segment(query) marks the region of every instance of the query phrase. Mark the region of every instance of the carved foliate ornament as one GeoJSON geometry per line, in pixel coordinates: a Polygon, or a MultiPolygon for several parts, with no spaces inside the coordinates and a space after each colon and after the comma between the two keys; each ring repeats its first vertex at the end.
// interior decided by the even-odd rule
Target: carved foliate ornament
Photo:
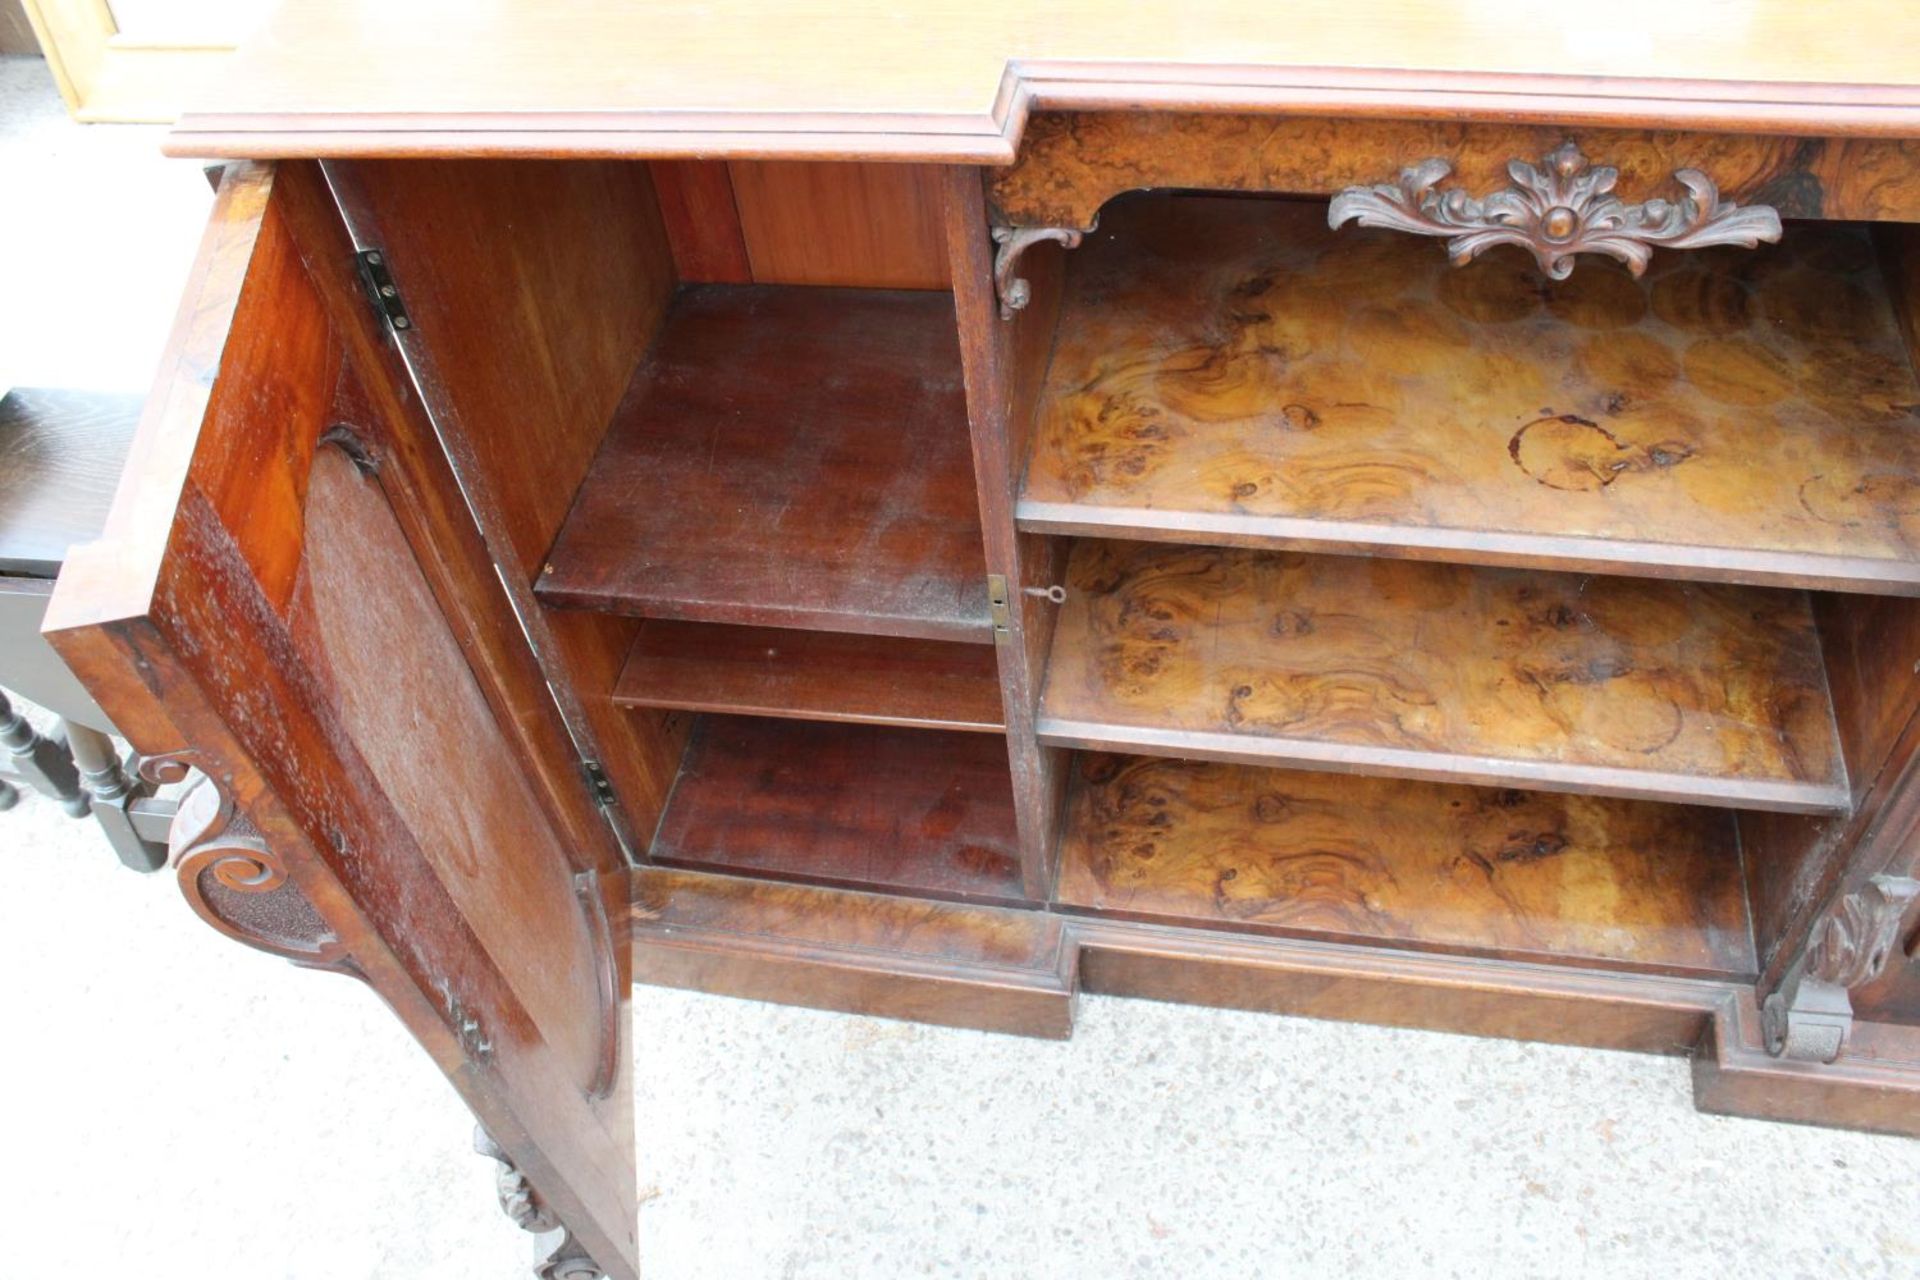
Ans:
{"type": "Polygon", "coordinates": [[[1920,880],[1883,874],[1874,876],[1861,889],[1845,896],[1811,934],[1803,967],[1767,999],[1763,1011],[1763,1027],[1770,1054],[1802,1061],[1833,1062],[1844,1048],[1853,1021],[1850,991],[1880,976],[1892,954],[1906,910],[1920,894],[1920,880]]]}
{"type": "Polygon", "coordinates": [[[1643,272],[1655,247],[1682,249],[1722,245],[1752,246],[1779,240],[1783,230],[1778,213],[1767,205],[1740,206],[1721,200],[1716,184],[1698,169],[1678,168],[1672,178],[1689,193],[1678,201],[1658,198],[1630,206],[1611,194],[1620,173],[1612,166],[1593,166],[1570,140],[1546,156],[1539,167],[1517,159],[1507,163],[1514,186],[1481,198],[1437,187],[1453,170],[1448,161],[1433,157],[1403,170],[1397,182],[1351,187],[1336,195],[1329,205],[1329,225],[1336,230],[1347,222],[1448,239],[1447,249],[1455,265],[1463,265],[1494,245],[1511,244],[1530,250],[1549,279],[1567,279],[1579,253],[1600,253],[1622,260],[1636,278],[1643,272]]]}
{"type": "Polygon", "coordinates": [[[533,1269],[537,1280],[605,1280],[605,1274],[552,1211],[502,1148],[492,1139],[483,1126],[476,1125],[474,1136],[474,1150],[498,1163],[496,1193],[502,1210],[514,1224],[531,1233],[554,1237],[549,1252],[533,1269]]]}

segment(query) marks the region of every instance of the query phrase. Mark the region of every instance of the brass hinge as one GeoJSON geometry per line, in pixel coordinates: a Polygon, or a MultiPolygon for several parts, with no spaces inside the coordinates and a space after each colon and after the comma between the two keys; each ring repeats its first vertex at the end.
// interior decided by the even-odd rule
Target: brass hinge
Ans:
{"type": "Polygon", "coordinates": [[[398,331],[410,331],[412,324],[403,300],[388,268],[384,253],[377,249],[370,249],[356,253],[356,263],[361,280],[376,314],[391,328],[398,331]]]}
{"type": "Polygon", "coordinates": [[[603,767],[597,760],[581,760],[582,771],[597,804],[604,808],[612,807],[616,802],[615,792],[603,767]]]}

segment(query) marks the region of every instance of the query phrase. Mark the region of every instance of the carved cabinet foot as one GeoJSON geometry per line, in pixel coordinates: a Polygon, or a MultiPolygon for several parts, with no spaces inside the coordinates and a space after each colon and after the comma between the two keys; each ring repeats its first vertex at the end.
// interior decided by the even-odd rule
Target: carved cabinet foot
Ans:
{"type": "Polygon", "coordinates": [[[474,1150],[499,1164],[496,1189],[501,1209],[517,1226],[536,1235],[536,1245],[541,1257],[532,1270],[537,1280],[605,1280],[605,1273],[542,1199],[506,1153],[481,1126],[475,1126],[474,1150]]]}
{"type": "Polygon", "coordinates": [[[1842,1054],[1853,1024],[1852,990],[1876,978],[1884,971],[1908,906],[1920,895],[1920,880],[1883,874],[1874,876],[1859,890],[1846,896],[1814,932],[1804,964],[1765,1000],[1762,1024],[1769,1053],[1797,1061],[1831,1063],[1842,1054]]]}

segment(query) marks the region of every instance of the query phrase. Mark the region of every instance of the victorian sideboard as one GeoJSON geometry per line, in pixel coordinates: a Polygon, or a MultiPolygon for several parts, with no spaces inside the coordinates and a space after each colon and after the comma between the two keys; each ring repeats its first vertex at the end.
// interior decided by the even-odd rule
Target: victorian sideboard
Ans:
{"type": "Polygon", "coordinates": [[[199,776],[172,828],[173,863],[191,907],[235,939],[371,984],[472,1104],[517,1220],[550,1236],[545,1276],[637,1275],[627,991],[635,980],[1028,1035],[1068,1036],[1079,990],[1691,1056],[1697,1105],[1732,1114],[1920,1134],[1920,336],[1920,11],[1905,3],[1741,3],[1544,12],[1470,3],[947,5],[353,6],[294,0],[171,135],[171,151],[224,160],[215,210],[105,534],[67,561],[47,630],[159,777],[199,776]]]}

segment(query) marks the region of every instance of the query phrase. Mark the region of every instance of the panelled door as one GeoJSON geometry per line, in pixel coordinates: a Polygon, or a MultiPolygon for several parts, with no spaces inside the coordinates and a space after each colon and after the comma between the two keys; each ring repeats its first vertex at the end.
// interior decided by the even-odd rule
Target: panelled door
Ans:
{"type": "Polygon", "coordinates": [[[387,331],[361,290],[353,249],[319,165],[305,163],[230,166],[104,536],[72,556],[48,613],[48,635],[157,772],[201,775],[174,828],[176,867],[190,905],[219,930],[304,964],[354,975],[375,988],[439,1062],[518,1175],[503,1182],[503,1202],[529,1230],[567,1229],[550,1274],[636,1276],[633,1152],[626,1042],[627,955],[612,926],[625,902],[624,858],[578,769],[578,755],[445,455],[387,331]]]}

